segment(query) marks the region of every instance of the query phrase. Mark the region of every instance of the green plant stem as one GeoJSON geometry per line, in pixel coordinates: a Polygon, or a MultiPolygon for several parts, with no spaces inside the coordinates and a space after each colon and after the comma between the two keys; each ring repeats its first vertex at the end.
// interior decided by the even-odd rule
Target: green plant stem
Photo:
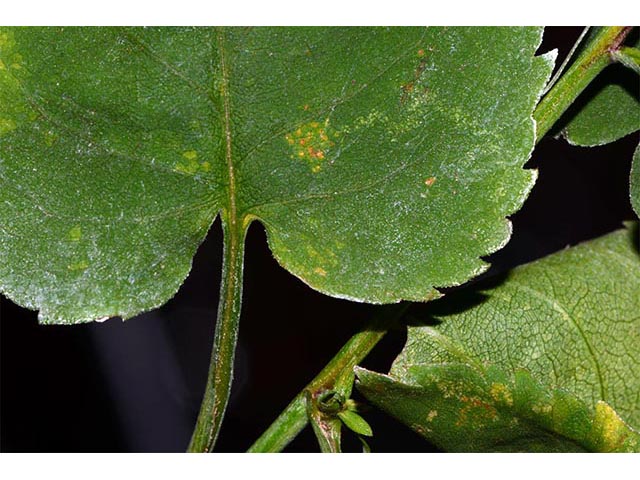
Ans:
{"type": "Polygon", "coordinates": [[[218,435],[224,413],[228,402],[233,376],[233,363],[238,334],[241,308],[243,267],[244,240],[246,229],[238,227],[237,223],[223,218],[224,246],[222,274],[216,327],[207,383],[200,411],[188,450],[190,452],[207,452],[212,450],[218,435]]]}
{"type": "Polygon", "coordinates": [[[544,97],[537,107],[534,113],[534,118],[536,122],[536,138],[540,139],[546,134],[592,80],[608,65],[614,61],[613,56],[633,27],[602,27],[585,48],[573,64],[562,77],[544,97]]]}
{"type": "Polygon", "coordinates": [[[341,349],[326,366],[292,401],[272,424],[250,448],[247,452],[279,452],[308,424],[307,411],[307,396],[321,390],[330,389],[336,387],[336,380],[342,384],[346,375],[353,375],[353,368],[364,359],[375,346],[385,335],[390,327],[400,319],[410,304],[399,304],[385,307],[373,320],[368,328],[354,335],[341,349]]]}
{"type": "Polygon", "coordinates": [[[218,88],[223,102],[222,119],[224,130],[227,183],[228,208],[221,211],[220,215],[223,228],[223,262],[217,318],[207,383],[201,407],[189,447],[188,452],[208,452],[212,451],[218,436],[224,414],[229,400],[233,375],[233,366],[238,335],[242,300],[244,248],[246,234],[250,221],[247,217],[240,218],[236,201],[236,183],[232,152],[231,113],[229,94],[229,70],[226,60],[223,34],[221,30],[217,33],[217,42],[222,80],[218,88]]]}
{"type": "Polygon", "coordinates": [[[639,74],[640,74],[640,49],[632,47],[622,47],[614,53],[614,59],[639,74]]]}
{"type": "Polygon", "coordinates": [[[318,397],[322,393],[306,390],[306,399],[307,415],[315,434],[321,453],[341,453],[341,429],[342,425],[341,421],[337,416],[324,414],[318,407],[318,397]]]}
{"type": "Polygon", "coordinates": [[[577,50],[586,36],[590,29],[587,25],[583,30],[571,49],[567,55],[565,59],[552,78],[544,89],[541,95],[544,95],[554,86],[557,81],[562,75],[566,68],[573,58],[574,54],[577,50]]]}

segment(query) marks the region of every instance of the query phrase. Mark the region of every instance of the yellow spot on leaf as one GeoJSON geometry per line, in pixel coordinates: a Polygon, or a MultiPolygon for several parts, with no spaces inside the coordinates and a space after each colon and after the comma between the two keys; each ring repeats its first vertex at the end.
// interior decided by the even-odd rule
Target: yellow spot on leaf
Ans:
{"type": "Polygon", "coordinates": [[[182,155],[185,159],[190,160],[194,160],[198,157],[198,153],[194,150],[188,150],[190,151],[185,151],[182,155]]]}
{"type": "Polygon", "coordinates": [[[14,130],[18,127],[15,121],[11,119],[4,118],[0,118],[0,136],[1,136],[14,130]]]}
{"type": "Polygon", "coordinates": [[[427,420],[428,422],[432,422],[438,414],[438,411],[436,410],[430,410],[427,416],[427,420]]]}
{"type": "Polygon", "coordinates": [[[509,406],[513,406],[513,397],[511,392],[505,384],[499,383],[492,383],[490,389],[490,393],[493,400],[499,403],[509,406]]]}
{"type": "Polygon", "coordinates": [[[13,37],[13,35],[7,32],[2,32],[4,33],[0,33],[0,48],[1,48],[5,49],[13,47],[15,43],[13,37]]]}
{"type": "Polygon", "coordinates": [[[424,183],[427,187],[431,187],[436,181],[436,177],[430,177],[426,179],[425,178],[424,183]]]}
{"type": "Polygon", "coordinates": [[[628,428],[623,421],[611,407],[606,402],[600,401],[596,404],[595,411],[594,428],[597,432],[600,442],[598,450],[602,452],[609,452],[614,451],[622,445],[628,435],[628,428]]]}
{"type": "Polygon", "coordinates": [[[541,404],[537,404],[532,407],[532,411],[537,414],[548,414],[552,412],[553,408],[552,406],[548,404],[544,404],[540,405],[541,404]]]}
{"type": "Polygon", "coordinates": [[[82,236],[82,232],[81,227],[78,225],[70,229],[68,233],[68,237],[70,241],[77,242],[81,240],[82,236]]]}
{"type": "Polygon", "coordinates": [[[182,153],[182,159],[174,165],[174,170],[186,174],[192,175],[203,172],[209,172],[211,169],[211,165],[209,161],[199,162],[198,159],[198,152],[194,150],[189,150],[182,153]]]}
{"type": "Polygon", "coordinates": [[[89,263],[83,260],[69,265],[68,264],[67,268],[72,271],[83,270],[89,267],[89,263]]]}
{"type": "Polygon", "coordinates": [[[327,273],[324,269],[320,267],[316,267],[314,270],[315,273],[323,277],[325,277],[327,273]]]}

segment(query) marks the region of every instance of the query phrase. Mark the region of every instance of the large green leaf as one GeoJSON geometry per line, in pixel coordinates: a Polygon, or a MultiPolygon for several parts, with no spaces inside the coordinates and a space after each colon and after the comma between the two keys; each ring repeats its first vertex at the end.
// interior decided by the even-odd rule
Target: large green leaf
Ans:
{"type": "Polygon", "coordinates": [[[568,121],[563,133],[568,142],[574,145],[588,147],[610,143],[640,129],[640,78],[637,73],[620,65],[616,65],[607,68],[594,83],[590,85],[578,99],[574,107],[575,115],[568,121]]]}
{"type": "Polygon", "coordinates": [[[506,243],[511,227],[505,217],[518,209],[532,187],[536,172],[522,169],[534,145],[533,109],[551,70],[552,57],[533,57],[543,32],[536,28],[30,28],[0,31],[0,289],[18,303],[39,310],[41,322],[78,322],[118,315],[128,317],[161,304],[173,295],[189,271],[192,256],[219,212],[242,231],[256,218],[265,225],[273,254],[284,267],[316,289],[334,296],[372,302],[430,299],[439,295],[435,287],[459,284],[487,268],[480,258],[506,243]]]}
{"type": "Polygon", "coordinates": [[[640,451],[640,259],[637,248],[637,228],[621,230],[516,269],[499,285],[480,293],[469,293],[436,303],[434,316],[443,322],[437,325],[410,328],[407,344],[387,376],[359,369],[359,388],[370,400],[446,450],[461,451],[640,451]]]}

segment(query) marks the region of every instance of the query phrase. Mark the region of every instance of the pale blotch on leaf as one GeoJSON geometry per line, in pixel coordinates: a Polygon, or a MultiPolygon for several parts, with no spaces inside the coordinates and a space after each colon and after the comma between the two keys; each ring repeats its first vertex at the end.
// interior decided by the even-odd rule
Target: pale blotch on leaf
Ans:
{"type": "Polygon", "coordinates": [[[67,268],[72,271],[83,270],[85,270],[89,266],[88,262],[84,260],[70,264],[67,268]]]}
{"type": "Polygon", "coordinates": [[[68,239],[73,242],[77,242],[81,240],[82,236],[82,231],[80,226],[76,225],[69,230],[68,235],[68,239]]]}
{"type": "Polygon", "coordinates": [[[209,172],[211,169],[211,165],[209,161],[199,162],[198,159],[198,152],[194,150],[189,150],[182,153],[182,159],[175,164],[174,170],[183,173],[191,175],[202,172],[209,172]]]}
{"type": "Polygon", "coordinates": [[[303,160],[310,164],[313,173],[318,173],[322,168],[323,163],[326,161],[329,149],[336,144],[330,137],[336,135],[331,133],[327,118],[324,124],[314,121],[304,124],[291,133],[285,134],[285,140],[292,150],[290,158],[303,160]]]}
{"type": "Polygon", "coordinates": [[[15,45],[15,41],[13,37],[13,33],[11,32],[4,32],[0,33],[0,48],[7,50],[11,48],[15,45]]]}
{"type": "Polygon", "coordinates": [[[6,61],[0,60],[0,70],[6,70],[8,64],[8,68],[17,70],[22,68],[23,58],[21,54],[12,51],[15,46],[15,40],[12,32],[4,32],[0,34],[0,51],[4,52],[6,61]]]}
{"type": "Polygon", "coordinates": [[[325,277],[327,273],[322,267],[316,267],[313,272],[323,277],[325,277]]]}
{"type": "Polygon", "coordinates": [[[1,136],[10,132],[16,129],[17,125],[15,121],[11,119],[5,118],[0,118],[0,136],[1,136]]]}
{"type": "MultiPolygon", "coordinates": [[[[606,402],[600,401],[596,404],[595,410],[594,429],[597,430],[601,439],[600,451],[606,452],[615,450],[624,443],[628,436],[627,427],[624,422],[612,408],[606,402]]],[[[630,448],[637,448],[635,441],[630,448]]]]}
{"type": "Polygon", "coordinates": [[[540,414],[547,414],[551,413],[553,409],[552,405],[548,404],[535,404],[531,409],[533,413],[540,414]]]}
{"type": "Polygon", "coordinates": [[[190,161],[192,160],[196,160],[198,156],[197,152],[193,150],[188,150],[190,151],[185,151],[182,155],[184,158],[190,161]]]}
{"type": "MultiPolygon", "coordinates": [[[[0,86],[3,91],[3,100],[10,98],[11,94],[18,94],[22,88],[16,70],[22,69],[23,58],[21,54],[13,51],[16,44],[14,37],[13,32],[4,32],[0,34],[0,86]]],[[[22,115],[28,111],[23,102],[15,101],[12,97],[12,101],[5,101],[0,104],[0,136],[3,136],[16,130],[22,119],[22,115]]]]}
{"type": "Polygon", "coordinates": [[[332,251],[328,249],[323,249],[319,251],[309,245],[306,249],[307,254],[317,262],[317,264],[324,264],[328,263],[332,266],[337,266],[338,262],[336,254],[332,251]]]}
{"type": "Polygon", "coordinates": [[[490,394],[493,399],[496,403],[504,404],[508,406],[513,406],[513,397],[511,392],[505,384],[499,383],[493,383],[490,388],[490,394]]]}

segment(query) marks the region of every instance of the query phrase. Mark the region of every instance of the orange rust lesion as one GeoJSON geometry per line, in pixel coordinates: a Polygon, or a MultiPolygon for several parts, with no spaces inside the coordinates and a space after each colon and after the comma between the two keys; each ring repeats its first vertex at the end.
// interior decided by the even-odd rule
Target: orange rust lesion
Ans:
{"type": "Polygon", "coordinates": [[[288,145],[292,148],[293,152],[290,158],[297,158],[305,160],[311,165],[312,172],[316,173],[320,171],[323,163],[326,159],[328,150],[336,144],[331,138],[331,133],[329,130],[328,122],[321,123],[316,121],[312,121],[301,126],[294,131],[285,135],[285,139],[288,145]]]}
{"type": "Polygon", "coordinates": [[[401,89],[402,89],[404,93],[408,94],[412,92],[413,91],[415,87],[414,82],[408,82],[410,83],[403,84],[401,85],[401,89]]]}
{"type": "Polygon", "coordinates": [[[459,412],[455,426],[460,427],[467,425],[471,422],[475,422],[480,423],[484,421],[494,421],[498,419],[498,413],[495,407],[491,404],[477,397],[470,397],[465,395],[461,395],[460,400],[464,405],[459,412]]]}
{"type": "Polygon", "coordinates": [[[424,180],[424,184],[428,187],[434,186],[432,185],[435,184],[436,180],[436,177],[432,177],[429,177],[424,180]]]}
{"type": "Polygon", "coordinates": [[[401,98],[400,100],[401,104],[405,104],[413,92],[415,87],[414,81],[410,81],[412,82],[405,83],[401,85],[402,95],[401,93],[401,98]]]}

